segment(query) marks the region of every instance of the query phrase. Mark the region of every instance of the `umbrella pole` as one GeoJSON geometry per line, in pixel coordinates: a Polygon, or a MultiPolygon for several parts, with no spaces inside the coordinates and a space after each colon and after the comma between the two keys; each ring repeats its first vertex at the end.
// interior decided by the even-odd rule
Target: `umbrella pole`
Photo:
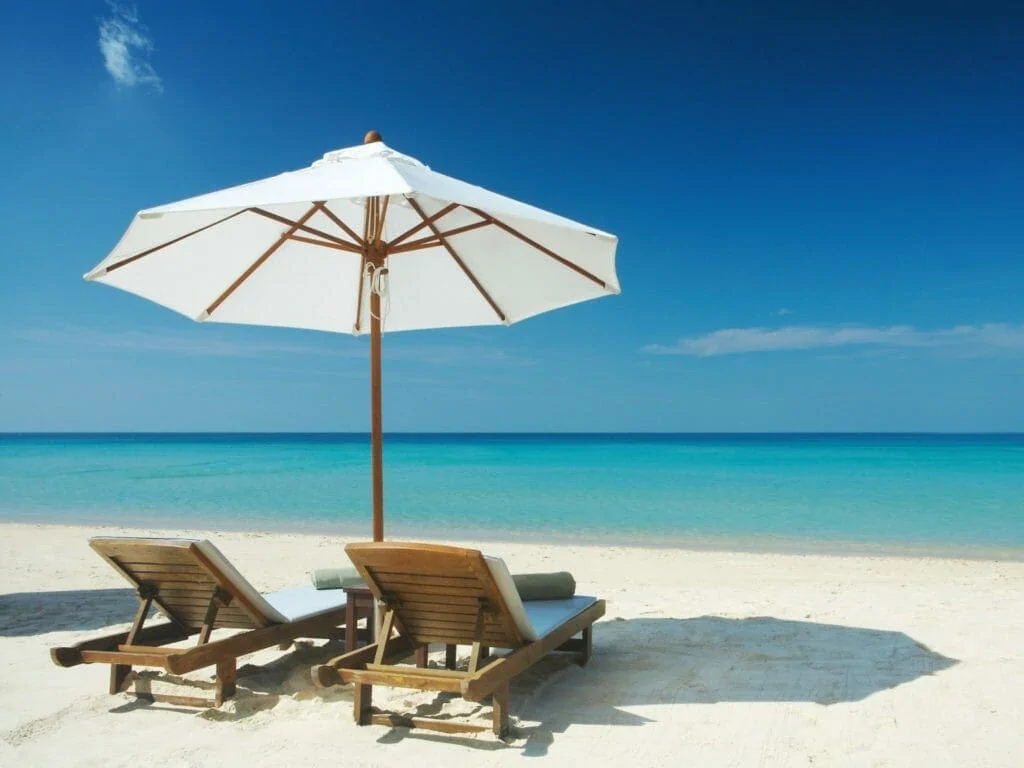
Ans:
{"type": "Polygon", "coordinates": [[[383,467],[382,434],[381,341],[380,297],[376,292],[370,291],[370,318],[371,332],[370,336],[371,392],[371,440],[372,474],[373,541],[383,541],[383,467]]]}

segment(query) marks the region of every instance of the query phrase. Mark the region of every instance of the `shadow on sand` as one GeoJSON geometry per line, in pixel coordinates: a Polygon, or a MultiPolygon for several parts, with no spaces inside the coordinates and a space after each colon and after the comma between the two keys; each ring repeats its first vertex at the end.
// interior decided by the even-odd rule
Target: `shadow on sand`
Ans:
{"type": "MultiPolygon", "coordinates": [[[[958,662],[931,650],[902,632],[763,617],[735,618],[704,616],[692,618],[641,618],[600,622],[595,628],[594,656],[587,668],[578,668],[569,656],[552,655],[521,675],[512,686],[511,713],[534,726],[521,726],[516,735],[526,756],[544,755],[555,736],[573,725],[638,726],[652,721],[627,709],[633,706],[730,702],[807,702],[822,705],[859,701],[869,696],[948,669],[958,662]]],[[[86,630],[129,621],[137,603],[130,589],[0,594],[0,636],[18,637],[63,630],[86,630]]],[[[265,666],[241,668],[238,694],[230,711],[209,710],[204,715],[215,720],[236,720],[275,706],[281,696],[324,699],[338,703],[339,717],[348,718],[352,692],[348,686],[322,691],[315,688],[308,669],[340,651],[337,644],[324,646],[300,645],[265,666]]],[[[383,733],[380,742],[439,738],[431,734],[399,728],[383,733]]],[[[445,717],[443,696],[420,706],[415,714],[445,717]]],[[[503,748],[500,744],[477,739],[453,739],[481,749],[503,748]]],[[[475,708],[470,715],[489,720],[489,706],[475,708]]],[[[188,687],[205,688],[211,684],[195,679],[179,681],[188,687]]],[[[147,705],[132,703],[119,711],[141,708],[147,705]]]]}
{"type": "Polygon", "coordinates": [[[719,702],[808,702],[823,705],[859,701],[871,695],[944,670],[957,663],[900,632],[763,617],[733,619],[713,616],[683,619],[659,618],[608,621],[595,626],[595,655],[586,669],[574,668],[570,660],[552,656],[533,668],[513,689],[512,711],[527,720],[540,721],[537,726],[520,730],[519,737],[527,739],[524,755],[543,755],[556,735],[574,724],[643,725],[651,720],[621,707],[660,704],[711,704],[719,702]]]}
{"type": "Polygon", "coordinates": [[[97,589],[42,592],[29,592],[0,594],[0,637],[22,637],[58,631],[72,631],[97,629],[123,623],[130,623],[139,604],[132,589],[97,589]]]}

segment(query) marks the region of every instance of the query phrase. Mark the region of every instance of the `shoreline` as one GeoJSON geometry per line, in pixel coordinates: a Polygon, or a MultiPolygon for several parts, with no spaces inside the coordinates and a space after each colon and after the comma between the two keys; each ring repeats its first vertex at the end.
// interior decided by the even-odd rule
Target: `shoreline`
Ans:
{"type": "MultiPolygon", "coordinates": [[[[1024,546],[873,540],[769,535],[765,534],[733,535],[642,536],[634,539],[609,532],[602,534],[549,531],[516,534],[506,529],[480,529],[456,523],[449,527],[434,526],[412,530],[410,526],[386,526],[387,538],[399,540],[452,540],[493,544],[526,544],[655,550],[768,555],[959,560],[985,562],[1024,562],[1024,546]]],[[[172,527],[141,519],[129,519],[116,523],[75,519],[63,521],[0,517],[0,529],[6,526],[59,527],[96,529],[97,533],[125,530],[192,530],[245,535],[277,535],[345,538],[353,541],[366,539],[369,526],[344,525],[330,526],[311,525],[298,527],[285,524],[262,527],[207,524],[202,528],[172,527]]]]}
{"type": "MultiPolygon", "coordinates": [[[[631,540],[613,535],[566,534],[560,531],[546,531],[515,536],[511,530],[490,528],[482,529],[454,524],[450,527],[432,526],[415,530],[399,525],[388,528],[385,521],[386,538],[401,541],[455,541],[462,543],[559,546],[732,554],[913,559],[961,560],[983,562],[1024,562],[1024,547],[859,540],[759,535],[741,536],[703,536],[638,538],[631,540]]],[[[96,529],[96,535],[119,530],[192,530],[231,535],[256,536],[289,536],[313,538],[340,538],[352,541],[366,540],[369,521],[366,526],[349,525],[325,526],[312,525],[299,527],[286,525],[258,527],[240,525],[208,524],[200,528],[159,525],[156,521],[136,520],[93,522],[77,519],[67,521],[8,518],[0,517],[0,529],[7,526],[59,527],[96,529]]]]}

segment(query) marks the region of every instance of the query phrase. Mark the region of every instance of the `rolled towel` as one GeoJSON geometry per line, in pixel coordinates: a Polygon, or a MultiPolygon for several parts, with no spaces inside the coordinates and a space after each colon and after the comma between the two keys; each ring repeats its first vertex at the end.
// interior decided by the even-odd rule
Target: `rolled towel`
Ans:
{"type": "Polygon", "coordinates": [[[352,567],[341,567],[339,568],[329,568],[317,569],[310,572],[312,583],[315,589],[319,590],[334,589],[340,589],[352,586],[358,586],[364,583],[362,578],[356,569],[352,567]]]}
{"type": "Polygon", "coordinates": [[[572,575],[566,572],[511,575],[513,580],[522,601],[564,599],[574,597],[576,584],[572,575]]]}

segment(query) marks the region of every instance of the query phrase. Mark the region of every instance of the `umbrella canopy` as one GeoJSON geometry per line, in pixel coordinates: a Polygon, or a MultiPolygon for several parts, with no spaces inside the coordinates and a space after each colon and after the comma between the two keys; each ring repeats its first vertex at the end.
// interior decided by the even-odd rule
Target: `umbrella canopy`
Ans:
{"type": "Polygon", "coordinates": [[[362,146],[333,151],[306,168],[138,212],[115,249],[84,278],[131,292],[199,321],[304,328],[355,334],[370,332],[375,540],[383,537],[383,513],[380,382],[380,334],[390,331],[513,323],[543,312],[619,292],[615,266],[615,236],[444,175],[388,147],[371,131],[362,146]]]}

